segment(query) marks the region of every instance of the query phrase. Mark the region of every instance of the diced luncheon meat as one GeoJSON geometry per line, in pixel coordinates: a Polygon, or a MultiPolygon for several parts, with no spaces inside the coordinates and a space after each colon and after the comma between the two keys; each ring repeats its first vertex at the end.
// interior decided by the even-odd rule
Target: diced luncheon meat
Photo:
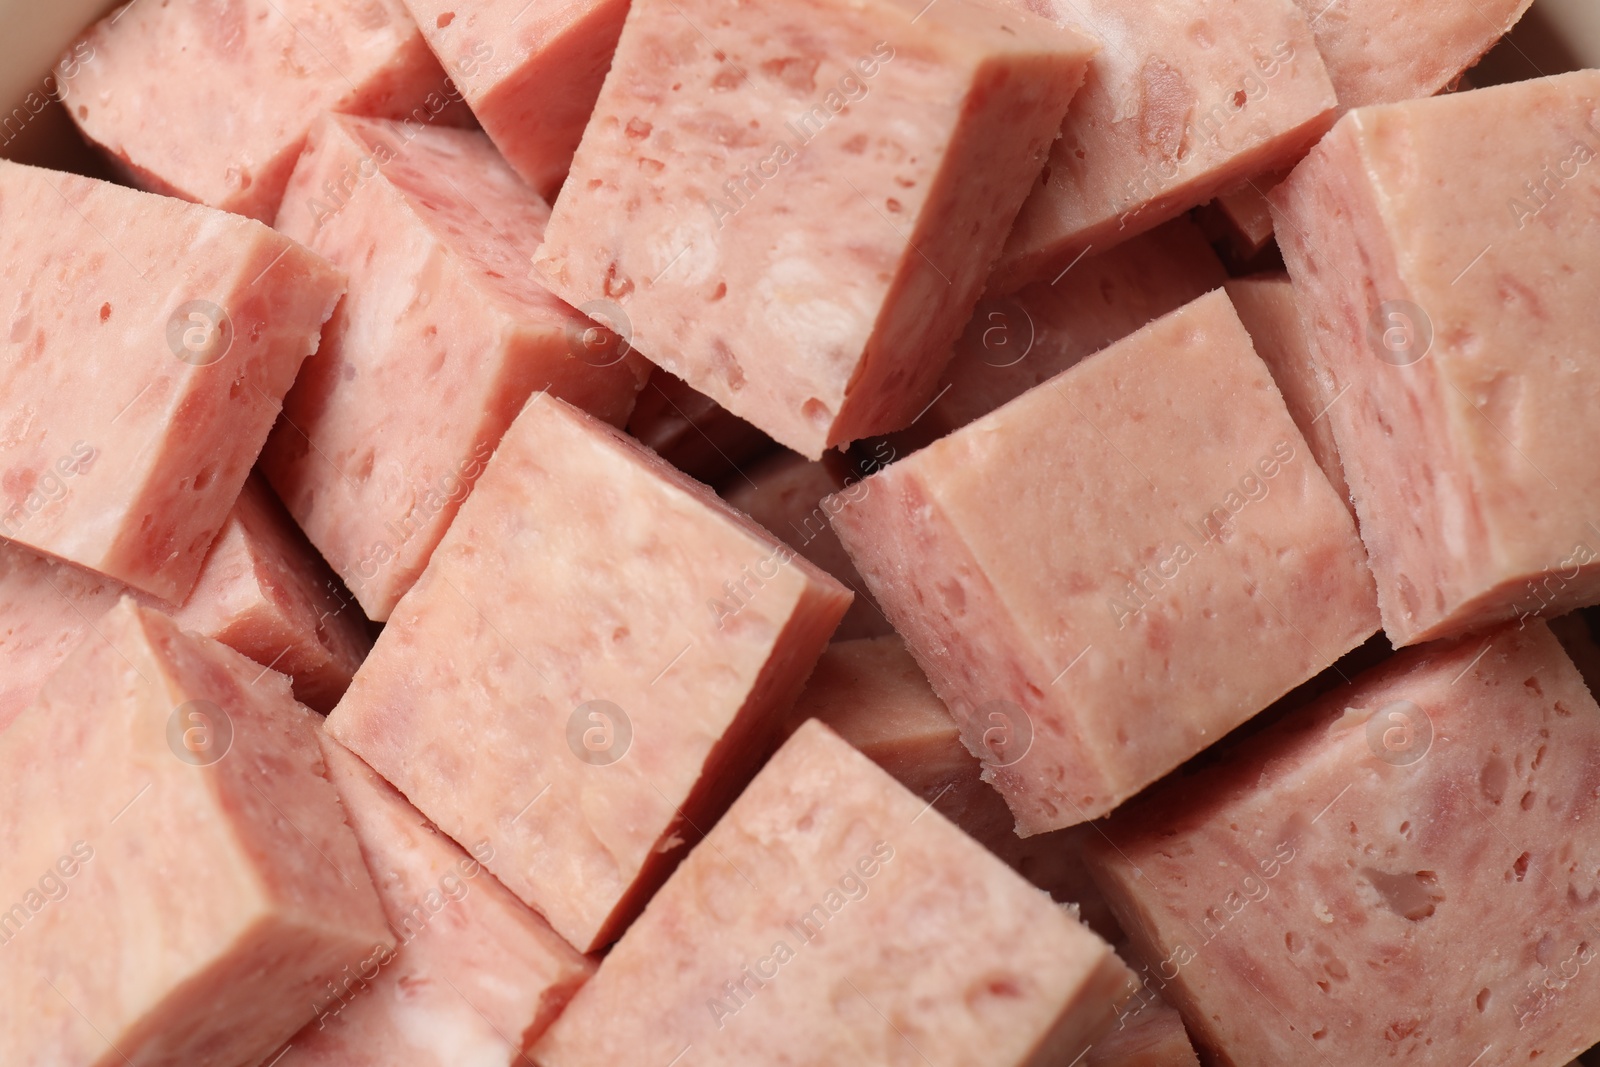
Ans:
{"type": "Polygon", "coordinates": [[[823,654],[796,705],[793,721],[817,718],[1030,881],[1057,900],[1074,905],[1081,920],[1110,941],[1121,934],[1080,858],[1080,830],[1064,830],[1023,839],[1015,834],[1009,809],[996,791],[980,779],[980,763],[962,745],[957,724],[899,638],[893,636],[836,642],[823,654]]]}
{"type": "Polygon", "coordinates": [[[575,305],[607,304],[630,325],[632,342],[650,359],[804,456],[905,425],[932,399],[937,378],[1094,53],[1091,40],[1023,13],[1005,13],[974,0],[947,0],[925,7],[910,0],[808,0],[730,11],[714,0],[634,0],[611,70],[534,264],[553,290],[575,305]]]}
{"type": "Polygon", "coordinates": [[[1120,1009],[1116,1025],[1090,1048],[1083,1060],[1083,1067],[1200,1067],[1200,1063],[1179,1012],[1141,985],[1138,994],[1120,1009]]]}
{"type": "Polygon", "coordinates": [[[989,285],[992,292],[1010,292],[1033,280],[1050,280],[1082,253],[1106,249],[1212,199],[1259,173],[1293,163],[1329,127],[1337,100],[1305,18],[1292,0],[1153,0],[1131,7],[1120,0],[1007,0],[1015,6],[1044,7],[1058,24],[1081,27],[1106,42],[1073,104],[1047,164],[1016,221],[989,285]]]}
{"type": "Polygon", "coordinates": [[[333,787],[325,778],[314,714],[295,704],[287,681],[214,641],[182,634],[167,617],[124,600],[106,614],[45,687],[37,702],[0,736],[0,952],[0,1063],[84,1067],[226,1067],[259,1063],[312,1017],[325,987],[393,948],[388,926],[333,787]]]}
{"type": "Polygon", "coordinates": [[[1267,365],[1293,419],[1306,440],[1312,456],[1342,500],[1349,504],[1350,494],[1339,457],[1329,412],[1335,396],[1325,391],[1318,376],[1310,343],[1292,285],[1284,272],[1273,272],[1227,281],[1226,290],[1251,338],[1255,349],[1267,365]]]}
{"type": "MultiPolygon", "coordinates": [[[[859,476],[831,455],[826,461],[812,461],[784,450],[763,462],[731,476],[723,497],[797,552],[850,588],[855,596],[850,609],[834,636],[838,641],[889,634],[892,629],[882,611],[869,594],[831,524],[825,500],[860,484],[859,476]]],[[[880,443],[886,457],[893,455],[889,445],[880,443]]]]}
{"type": "Polygon", "coordinates": [[[1600,833],[1595,767],[1600,766],[1600,711],[1546,625],[1535,623],[1408,651],[1252,740],[1224,764],[1172,782],[1109,821],[1089,853],[1119,916],[1146,958],[1163,962],[1149,972],[1152,990],[1178,1004],[1196,1038],[1236,1067],[1276,1067],[1288,1063],[1561,1064],[1600,1038],[1600,978],[1593,967],[1600,833]]]}
{"type": "Polygon", "coordinates": [[[618,425],[625,420],[650,366],[616,337],[549,293],[531,277],[528,263],[541,240],[550,209],[508,167],[482,133],[327,115],[315,128],[286,193],[276,227],[348,270],[351,290],[324,332],[323,341],[284,403],[284,412],[261,463],[288,507],[373,620],[383,620],[419,575],[515,414],[533,392],[544,388],[618,425]]]}
{"type": "Polygon", "coordinates": [[[89,141],[101,146],[134,185],[271,222],[313,120],[325,110],[436,123],[464,120],[457,95],[400,0],[131,0],[95,25],[68,53],[72,116],[89,141]]]}
{"type": "Polygon", "coordinates": [[[0,284],[10,325],[0,343],[0,536],[105,574],[169,602],[185,599],[268,434],[279,405],[344,289],[344,274],[308,250],[255,221],[92,179],[0,161],[0,284]]]}
{"type": "Polygon", "coordinates": [[[778,742],[783,716],[850,602],[848,591],[786,546],[613,429],[553,398],[537,393],[513,425],[419,581],[403,599],[327,726],[331,734],[354,750],[459,842],[488,841],[495,853],[484,865],[582,951],[614,940],[682,856],[683,846],[711,825],[778,742]]]}
{"type": "Polygon", "coordinates": [[[318,1005],[318,1015],[271,1061],[272,1067],[524,1067],[526,1049],[540,1036],[593,971],[595,965],[570,946],[482,867],[493,850],[487,841],[475,842],[470,852],[449,839],[362,761],[322,734],[329,778],[336,786],[378,892],[397,948],[368,971],[342,977],[318,1005]]]}
{"type": "Polygon", "coordinates": [[[1224,240],[1236,259],[1247,262],[1262,253],[1272,241],[1275,231],[1267,195],[1289,172],[1285,170],[1251,177],[1243,184],[1221,194],[1202,211],[1202,221],[1212,238],[1224,240]]]}
{"type": "Polygon", "coordinates": [[[807,722],[789,741],[685,862],[533,1051],[540,1067],[612,1067],[618,1063],[667,1064],[689,1046],[695,1065],[736,1067],[775,1063],[1021,1067],[1070,1063],[1108,1028],[1132,975],[1104,943],[818,722],[807,722]]]}
{"type": "Polygon", "coordinates": [[[682,471],[707,484],[720,483],[779,448],[774,441],[746,421],[734,415],[668,372],[656,367],[641,392],[627,426],[629,433],[682,471]]]}
{"type": "Polygon", "coordinates": [[[988,413],[1096,352],[1223,284],[1227,272],[1192,221],[1181,218],[1101,254],[1086,256],[1057,276],[1032,284],[1009,296],[985,296],[968,323],[943,374],[937,399],[903,436],[916,441],[933,440],[988,413]]]}
{"type": "Polygon", "coordinates": [[[1588,71],[1351,112],[1273,195],[1282,244],[1328,395],[1342,397],[1328,410],[1372,562],[1386,634],[1399,647],[1506,620],[1561,611],[1600,600],[1600,534],[1595,527],[1600,471],[1592,461],[1595,413],[1600,407],[1600,338],[1594,329],[1600,274],[1588,266],[1600,211],[1600,71],[1588,71]]]}
{"type": "Polygon", "coordinates": [[[628,11],[628,0],[560,0],[531,3],[527,0],[404,0],[432,49],[445,66],[473,112],[513,168],[543,196],[555,197],[594,108],[628,11]]]}
{"type": "Polygon", "coordinates": [[[1446,88],[1519,21],[1533,0],[1426,0],[1422,3],[1398,4],[1386,0],[1294,0],[1305,12],[1342,107],[1346,109],[1430,96],[1446,88]]]}
{"type": "Polygon", "coordinates": [[[1106,813],[1365,640],[1378,625],[1373,587],[1351,517],[1317,466],[1225,294],[1219,290],[1152,324],[985,417],[864,481],[866,491],[836,510],[833,521],[859,570],[962,728],[964,741],[1011,807],[1023,835],[1071,826],[1106,813]]]}

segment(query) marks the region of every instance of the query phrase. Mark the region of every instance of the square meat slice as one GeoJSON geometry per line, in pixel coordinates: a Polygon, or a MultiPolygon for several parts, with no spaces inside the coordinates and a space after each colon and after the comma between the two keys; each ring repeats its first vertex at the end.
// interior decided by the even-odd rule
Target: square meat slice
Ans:
{"type": "Polygon", "coordinates": [[[1600,71],[1581,72],[1351,112],[1273,195],[1280,238],[1327,396],[1341,398],[1328,409],[1373,568],[1386,634],[1397,647],[1460,633],[1533,612],[1552,615],[1600,600],[1600,539],[1593,502],[1600,498],[1600,470],[1589,458],[1600,440],[1593,415],[1600,406],[1600,344],[1591,313],[1600,300],[1600,273],[1588,268],[1600,206],[1600,71]]]}
{"type": "Polygon", "coordinates": [[[1156,322],[986,416],[866,480],[859,496],[836,509],[833,521],[861,574],[962,728],[963,740],[1008,802],[1024,835],[1059,829],[1103,815],[1361,643],[1378,625],[1372,583],[1351,516],[1318,468],[1225,294],[1219,290],[1156,322]]]}
{"type": "Polygon", "coordinates": [[[267,437],[278,406],[344,290],[344,273],[291,240],[252,220],[92,179],[0,161],[0,289],[10,324],[0,339],[0,536],[111,576],[169,602],[184,599],[267,437]]]}
{"type": "Polygon", "coordinates": [[[1324,390],[1317,374],[1315,359],[1290,279],[1282,272],[1271,272],[1227,281],[1226,290],[1258,353],[1267,365],[1295,423],[1307,441],[1311,454],[1343,501],[1349,504],[1350,496],[1328,412],[1335,398],[1324,390]]]}
{"type": "Polygon", "coordinates": [[[591,974],[595,967],[482,868],[481,860],[493,852],[486,840],[471,855],[443,834],[362,761],[323,734],[329,778],[337,788],[381,900],[398,948],[373,972],[347,974],[318,1000],[318,1017],[291,1040],[271,1067],[523,1067],[527,1051],[591,974]]]}
{"type": "Polygon", "coordinates": [[[666,1064],[692,1046],[692,1063],[709,1067],[778,1063],[1013,1067],[1067,1064],[1112,1024],[1114,1005],[1133,978],[1109,947],[820,723],[808,722],[791,738],[676,873],[532,1052],[541,1067],[610,1067],[619,1063],[666,1064]]]}
{"type": "Polygon", "coordinates": [[[1422,4],[1396,4],[1388,0],[1295,0],[1305,13],[1342,107],[1348,109],[1431,96],[1445,89],[1516,25],[1533,0],[1431,0],[1422,4]]]}
{"type": "Polygon", "coordinates": [[[307,148],[289,184],[276,227],[348,270],[351,288],[290,395],[261,464],[291,512],[374,620],[384,620],[421,571],[515,414],[534,391],[545,388],[613,423],[625,420],[650,368],[643,358],[532,280],[527,264],[541,240],[550,208],[509,169],[484,134],[330,115],[313,128],[307,148]]]}
{"type": "Polygon", "coordinates": [[[329,732],[372,765],[455,840],[494,847],[486,866],[582,952],[613,941],[681,858],[685,842],[713,822],[780,739],[787,711],[850,602],[849,592],[788,547],[620,433],[558,400],[537,393],[510,430],[422,576],[398,607],[345,697],[327,721],[329,732]]]}
{"type": "Polygon", "coordinates": [[[715,484],[737,474],[740,469],[778,450],[778,445],[758,429],[729,412],[670,373],[658,368],[653,370],[626,425],[628,432],[682,471],[707,484],[715,484]]]}
{"type": "Polygon", "coordinates": [[[0,912],[0,1063],[86,1067],[229,1067],[259,1063],[311,1019],[319,992],[346,968],[360,970],[394,946],[379,901],[334,787],[325,779],[314,714],[295,703],[287,682],[220,644],[180,632],[169,618],[125,599],[96,622],[96,630],[71,654],[31,708],[0,735],[0,899],[7,910],[0,912]]]}
{"type": "Polygon", "coordinates": [[[938,438],[986,414],[1110,344],[1220,286],[1227,272],[1194,223],[1180,218],[1100,254],[1085,257],[1057,276],[1028,286],[1010,296],[982,298],[942,376],[938,398],[904,436],[923,442],[938,438]]]}
{"type": "Polygon", "coordinates": [[[555,291],[573,304],[608,302],[631,326],[631,340],[646,356],[789,447],[815,460],[831,446],[903,427],[930,401],[940,371],[1090,60],[1094,44],[1084,36],[969,0],[943,0],[919,14],[910,0],[758,0],[731,17],[721,0],[634,0],[612,68],[534,264],[555,291]]]}
{"type": "Polygon", "coordinates": [[[616,47],[628,9],[628,0],[562,0],[531,3],[527,0],[482,0],[464,5],[451,0],[403,0],[435,54],[445,65],[475,116],[509,163],[540,194],[554,199],[591,115],[616,47]]]}
{"type": "Polygon", "coordinates": [[[174,0],[155,4],[132,0],[92,27],[62,62],[73,66],[71,113],[87,139],[100,146],[136,185],[151,191],[206,204],[271,223],[313,120],[324,111],[450,123],[466,118],[457,95],[400,0],[174,0]]]}
{"type": "Polygon", "coordinates": [[[1045,168],[1018,217],[989,283],[991,293],[1008,293],[1031,281],[1052,279],[1080,255],[1106,249],[1208,201],[1259,173],[1292,164],[1325,132],[1335,117],[1336,97],[1306,19],[1292,0],[1152,0],[1132,8],[1123,0],[1008,0],[1012,5],[1040,9],[1060,25],[1079,26],[1106,42],[1069,112],[1045,168]]]}
{"type": "Polygon", "coordinates": [[[795,707],[794,722],[817,718],[1030,881],[1057,900],[1077,906],[1079,918],[1110,942],[1122,935],[1081,860],[1079,830],[1066,830],[1025,838],[1017,837],[1007,805],[995,790],[980,779],[981,765],[961,744],[959,727],[897,635],[839,642],[830,646],[820,659],[795,707]]]}
{"type": "Polygon", "coordinates": [[[1087,854],[1125,929],[1164,981],[1159,993],[1179,1006],[1196,1039],[1235,1067],[1276,1067],[1290,1063],[1559,1064],[1600,1039],[1600,976],[1593,964],[1600,885],[1600,710],[1547,626],[1536,622],[1406,651],[1242,745],[1227,762],[1173,779],[1110,820],[1087,854]]]}

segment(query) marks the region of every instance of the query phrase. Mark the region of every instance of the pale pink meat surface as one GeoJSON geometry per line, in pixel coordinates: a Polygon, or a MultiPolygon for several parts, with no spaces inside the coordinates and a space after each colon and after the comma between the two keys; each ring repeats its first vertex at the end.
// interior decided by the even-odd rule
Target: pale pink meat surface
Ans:
{"type": "Polygon", "coordinates": [[[1446,88],[1516,25],[1533,0],[1419,0],[1398,4],[1390,0],[1296,0],[1310,21],[1319,48],[1342,107],[1346,109],[1430,96],[1446,88]]]}
{"type": "Polygon", "coordinates": [[[1211,1047],[1224,1067],[1278,1067],[1289,1063],[1561,1064],[1600,1039],[1600,977],[1593,966],[1600,863],[1600,710],[1547,626],[1536,622],[1404,652],[1246,743],[1228,763],[1175,780],[1104,824],[1106,838],[1088,853],[1114,907],[1144,958],[1161,961],[1161,995],[1179,1005],[1197,1042],[1211,1047]]]}
{"type": "Polygon", "coordinates": [[[543,196],[555,197],[592,112],[613,56],[628,8],[628,0],[504,0],[403,0],[479,121],[513,168],[543,196]]]}
{"type": "Polygon", "coordinates": [[[168,618],[125,599],[104,616],[44,689],[38,701],[0,735],[0,897],[8,910],[0,913],[0,1062],[21,1067],[229,1067],[260,1062],[312,1017],[319,990],[348,967],[355,970],[394,943],[334,787],[326,780],[313,713],[295,704],[287,681],[213,641],[182,634],[168,618]]]}
{"type": "Polygon", "coordinates": [[[481,860],[493,851],[486,841],[476,842],[472,854],[444,835],[376,773],[324,733],[322,738],[329,778],[337,788],[375,884],[398,948],[375,970],[344,976],[318,1002],[318,1017],[290,1041],[272,1067],[511,1067],[528,1063],[523,1055],[593,972],[594,964],[575,950],[483,868],[481,860]]]}
{"type": "Polygon", "coordinates": [[[527,265],[542,238],[549,207],[508,168],[484,134],[330,115],[318,124],[288,186],[276,226],[349,271],[351,290],[324,332],[323,341],[284,402],[284,413],[263,457],[263,468],[308,536],[339,573],[371,619],[383,620],[420,573],[517,411],[535,390],[546,389],[616,424],[625,420],[650,365],[534,281],[527,265]],[[610,342],[586,346],[591,329],[610,342]]]}
{"type": "Polygon", "coordinates": [[[1120,938],[1120,932],[1081,860],[1081,831],[1071,829],[1021,839],[1014,831],[1014,821],[1000,795],[980,778],[981,765],[961,743],[958,724],[931,687],[901,638],[892,636],[834,642],[820,659],[795,707],[793,721],[817,718],[1034,884],[1059,901],[1075,905],[1083,922],[1110,942],[1120,938]]]}
{"type": "Polygon", "coordinates": [[[486,866],[582,951],[613,940],[683,854],[682,846],[712,823],[779,740],[787,709],[849,604],[849,591],[746,518],[609,426],[539,393],[514,423],[417,585],[404,597],[327,727],[334,737],[352,748],[458,842],[488,841],[496,853],[486,866]]]}
{"type": "Polygon", "coordinates": [[[0,161],[0,290],[8,294],[5,326],[0,328],[0,490],[0,536],[103,573],[169,602],[186,597],[268,434],[279,405],[344,289],[344,273],[294,242],[252,220],[92,179],[0,161]]]}
{"type": "Polygon", "coordinates": [[[1267,195],[1288,173],[1288,169],[1254,176],[1241,185],[1220,194],[1205,210],[1214,213],[1222,219],[1234,251],[1243,258],[1253,257],[1262,251],[1275,236],[1274,224],[1267,195]]]}
{"type": "Polygon", "coordinates": [[[73,118],[89,140],[101,146],[136,184],[148,189],[271,222],[312,122],[323,110],[457,124],[464,117],[440,67],[400,0],[133,0],[93,26],[70,52],[73,118]]]}
{"type": "Polygon", "coordinates": [[[1600,338],[1594,329],[1600,274],[1589,268],[1600,207],[1600,72],[1584,72],[1350,112],[1273,196],[1282,245],[1328,396],[1344,395],[1328,410],[1377,582],[1385,632],[1397,647],[1458,633],[1506,619],[1553,614],[1600,599],[1600,534],[1592,524],[1600,480],[1588,443],[1600,401],[1600,338]]]}
{"type": "Polygon", "coordinates": [[[891,633],[890,624],[869,593],[832,527],[824,500],[861,483],[822,461],[814,461],[785,451],[732,476],[722,494],[728,502],[750,516],[771,533],[853,591],[855,599],[835,635],[836,641],[870,637],[891,633]]]}
{"type": "Polygon", "coordinates": [[[988,286],[992,292],[1010,292],[1031,281],[1049,279],[1085,251],[1105,250],[1209,200],[1259,173],[1291,164],[1324,133],[1335,117],[1336,97],[1305,17],[1292,0],[1149,0],[1132,7],[1119,0],[1007,0],[1011,5],[1035,9],[1062,25],[1081,27],[1105,42],[1071,108],[1045,168],[1020,213],[988,286]]]}
{"type": "Polygon", "coordinates": [[[711,0],[635,0],[615,60],[534,264],[555,291],[575,305],[605,301],[630,324],[632,341],[648,358],[796,451],[816,459],[829,447],[901,427],[932,399],[936,379],[1094,52],[1090,39],[1021,13],[1000,12],[971,0],[941,0],[920,16],[908,0],[806,0],[735,11],[711,0]]]}
{"type": "Polygon", "coordinates": [[[1336,397],[1324,391],[1316,371],[1315,360],[1291,282],[1282,271],[1229,280],[1225,288],[1258,353],[1269,368],[1293,420],[1305,438],[1312,455],[1341,499],[1349,505],[1351,493],[1345,480],[1329,413],[1336,397]]]}
{"type": "Polygon", "coordinates": [[[962,728],[967,748],[985,760],[984,776],[1004,794],[1024,835],[1070,826],[1104,814],[1366,640],[1378,625],[1372,582],[1351,516],[1318,468],[1225,294],[1219,290],[1156,322],[997,410],[867,480],[868,492],[838,509],[833,521],[862,575],[962,728]]]}
{"type": "Polygon", "coordinates": [[[779,1063],[795,1067],[900,1067],[914,1063],[935,1067],[1043,1067],[1070,1062],[1108,1027],[1132,975],[1106,944],[821,724],[809,721],[795,734],[679,869],[533,1051],[540,1067],[613,1067],[618,1064],[667,1064],[691,1045],[692,1062],[708,1067],[779,1063]]]}

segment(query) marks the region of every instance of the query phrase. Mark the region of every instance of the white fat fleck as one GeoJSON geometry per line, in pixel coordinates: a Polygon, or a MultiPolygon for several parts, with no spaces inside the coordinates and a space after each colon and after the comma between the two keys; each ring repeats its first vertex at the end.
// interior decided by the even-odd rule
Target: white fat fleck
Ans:
{"type": "Polygon", "coordinates": [[[872,313],[859,299],[851,306],[849,292],[807,255],[805,235],[791,234],[780,240],[779,254],[757,284],[756,293],[767,328],[778,336],[791,338],[796,349],[831,359],[840,358],[840,354],[858,352],[871,326],[872,313]]]}
{"type": "Polygon", "coordinates": [[[1453,475],[1443,469],[1434,471],[1437,482],[1437,499],[1439,503],[1441,534],[1450,558],[1465,558],[1469,553],[1466,533],[1468,504],[1453,475]]]}
{"type": "Polygon", "coordinates": [[[693,213],[673,228],[655,236],[648,246],[650,276],[639,280],[642,286],[654,282],[661,285],[692,286],[706,282],[716,274],[720,261],[720,251],[712,213],[706,208],[704,221],[695,218],[693,213]]]}
{"type": "Polygon", "coordinates": [[[505,1067],[509,1055],[507,1043],[491,1030],[473,1007],[462,1001],[450,987],[441,983],[435,994],[441,999],[435,1004],[420,998],[407,1001],[400,1010],[391,1013],[391,1019],[409,1046],[430,1054],[417,1059],[453,1064],[457,1067],[505,1067]]]}
{"type": "Polygon", "coordinates": [[[1314,907],[1313,911],[1319,921],[1325,924],[1332,924],[1334,921],[1334,917],[1325,902],[1318,901],[1314,907]]]}

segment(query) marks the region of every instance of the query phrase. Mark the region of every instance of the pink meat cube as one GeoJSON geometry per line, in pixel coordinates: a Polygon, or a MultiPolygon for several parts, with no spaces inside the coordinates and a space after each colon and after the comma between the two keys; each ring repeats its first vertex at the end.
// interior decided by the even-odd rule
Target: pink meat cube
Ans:
{"type": "Polygon", "coordinates": [[[1178,1005],[1196,1039],[1236,1067],[1277,1067],[1291,1063],[1559,1064],[1600,1039],[1600,981],[1592,966],[1600,875],[1600,710],[1546,625],[1535,623],[1407,651],[1247,742],[1226,763],[1174,780],[1112,819],[1088,853],[1118,915],[1146,958],[1160,961],[1161,994],[1178,1005]]]}
{"type": "Polygon", "coordinates": [[[618,1064],[667,1064],[691,1047],[692,1063],[709,1067],[780,1063],[1013,1067],[1067,1064],[1112,1023],[1113,1006],[1132,976],[1106,945],[820,723],[808,722],[796,733],[692,854],[533,1051],[541,1067],[613,1067],[618,1064]]]}
{"type": "Polygon", "coordinates": [[[1336,97],[1306,19],[1293,0],[1153,0],[1132,9],[1122,0],[1007,0],[1014,5],[1045,10],[1058,24],[1079,26],[1107,41],[1071,107],[1045,168],[1016,221],[989,284],[991,292],[1011,292],[1030,281],[1051,279],[1081,254],[1110,247],[1205,202],[1264,171],[1291,164],[1325,132],[1335,117],[1336,97]]]}
{"type": "Polygon", "coordinates": [[[470,854],[444,835],[363,762],[323,734],[323,747],[330,779],[338,789],[398,947],[373,973],[347,974],[318,1000],[318,1017],[291,1040],[271,1067],[521,1067],[529,1062],[524,1055],[595,968],[482,868],[482,860],[493,852],[485,840],[470,854]]]}
{"type": "Polygon", "coordinates": [[[1600,274],[1588,268],[1600,199],[1600,71],[1583,72],[1351,112],[1273,196],[1281,242],[1327,395],[1342,397],[1328,409],[1375,575],[1385,632],[1399,647],[1534,614],[1554,614],[1600,600],[1600,534],[1594,526],[1600,471],[1592,461],[1600,406],[1600,347],[1592,312],[1600,300],[1600,274]]]}
{"type": "Polygon", "coordinates": [[[984,759],[984,776],[1004,794],[1024,836],[1073,825],[1104,814],[1357,646],[1378,625],[1372,583],[1351,517],[1317,466],[1225,294],[1219,290],[1152,324],[989,415],[864,481],[865,492],[836,510],[834,525],[868,585],[960,724],[968,750],[984,759]]]}
{"type": "Polygon", "coordinates": [[[1193,222],[1181,218],[1099,255],[1087,256],[1056,277],[1030,285],[1008,297],[985,296],[969,322],[942,377],[938,399],[906,434],[926,443],[983,416],[1097,351],[1223,284],[1227,272],[1193,222]]]}
{"type": "Polygon", "coordinates": [[[465,116],[456,94],[400,0],[167,0],[158,4],[132,0],[92,27],[62,63],[73,63],[71,113],[85,136],[105,150],[133,183],[151,191],[206,204],[270,223],[313,121],[323,111],[456,123],[465,116]]]}
{"type": "Polygon", "coordinates": [[[276,226],[350,272],[350,292],[324,333],[324,341],[285,401],[282,419],[263,456],[263,468],[310,539],[334,566],[371,619],[384,620],[421,571],[516,413],[535,390],[545,389],[620,425],[650,369],[643,358],[532,280],[527,264],[541,241],[549,207],[509,169],[483,134],[329,115],[315,127],[286,193],[276,226]]]}
{"type": "Polygon", "coordinates": [[[333,736],[353,749],[457,841],[491,843],[487,868],[582,951],[612,941],[665,878],[698,828],[708,827],[778,742],[786,711],[850,602],[846,589],[710,493],[606,425],[539,393],[514,423],[416,586],[404,597],[327,727],[333,736]]]}
{"type": "Polygon", "coordinates": [[[451,0],[403,0],[487,133],[514,169],[542,195],[553,198],[561,185],[599,95],[628,10],[628,0],[562,0],[531,3],[527,0],[482,0],[464,5],[451,0]]]}
{"type": "Polygon", "coordinates": [[[0,536],[108,575],[167,601],[183,601],[265,441],[278,406],[344,289],[344,274],[321,258],[255,221],[100,181],[0,161],[0,291],[7,293],[9,327],[0,337],[0,392],[7,400],[0,425],[0,536]]]}
{"type": "Polygon", "coordinates": [[[1341,106],[1346,109],[1430,96],[1446,88],[1516,25],[1533,0],[1426,0],[1420,3],[1397,4],[1389,0],[1295,0],[1307,15],[1341,106]]]}
{"type": "Polygon", "coordinates": [[[753,426],[724,409],[671,374],[656,367],[646,384],[628,421],[628,432],[682,471],[703,482],[713,484],[735,475],[744,467],[779,448],[773,441],[753,426]]]}
{"type": "MultiPolygon", "coordinates": [[[[807,559],[851,589],[856,597],[834,636],[837,641],[885,635],[892,631],[887,619],[870,595],[829,521],[829,513],[822,502],[860,482],[844,463],[815,461],[784,451],[744,472],[734,474],[722,496],[807,559]]],[[[891,446],[885,441],[877,445],[886,462],[894,455],[891,446]]]]}
{"type": "Polygon", "coordinates": [[[907,0],[762,0],[731,18],[722,0],[634,0],[612,68],[534,265],[555,291],[573,304],[605,303],[630,322],[633,342],[646,356],[789,447],[815,460],[829,447],[904,426],[931,400],[937,378],[1094,51],[1089,38],[970,0],[943,0],[917,15],[907,0]]]}
{"type": "Polygon", "coordinates": [[[1260,254],[1274,238],[1275,230],[1267,195],[1289,172],[1285,170],[1251,178],[1241,185],[1219,195],[1201,214],[1209,232],[1218,231],[1234,257],[1245,262],[1260,254]]]}
{"type": "Polygon", "coordinates": [[[996,791],[980,779],[981,764],[961,744],[958,726],[899,637],[893,636],[836,642],[823,654],[796,705],[793,720],[818,719],[1030,881],[1057,900],[1075,905],[1080,919],[1110,942],[1122,936],[1081,861],[1080,831],[1069,829],[1022,839],[1015,834],[1009,809],[996,791]]]}
{"type": "Polygon", "coordinates": [[[1306,440],[1312,456],[1342,500],[1349,504],[1350,496],[1328,412],[1336,398],[1324,390],[1316,372],[1315,360],[1289,276],[1280,271],[1227,281],[1226,290],[1258,353],[1267,365],[1293,419],[1306,440]]]}
{"type": "Polygon", "coordinates": [[[1136,998],[1120,1011],[1116,1025],[1089,1050],[1083,1061],[1083,1067],[1200,1067],[1200,1062],[1179,1013],[1158,998],[1151,995],[1150,999],[1136,998]]]}
{"type": "Polygon", "coordinates": [[[227,1067],[259,1063],[311,1018],[319,991],[346,967],[359,970],[394,946],[377,897],[333,786],[324,778],[314,714],[295,704],[288,683],[216,642],[183,634],[167,617],[124,600],[106,614],[45,687],[38,701],[0,735],[0,952],[0,1063],[84,1067],[227,1067]]]}

